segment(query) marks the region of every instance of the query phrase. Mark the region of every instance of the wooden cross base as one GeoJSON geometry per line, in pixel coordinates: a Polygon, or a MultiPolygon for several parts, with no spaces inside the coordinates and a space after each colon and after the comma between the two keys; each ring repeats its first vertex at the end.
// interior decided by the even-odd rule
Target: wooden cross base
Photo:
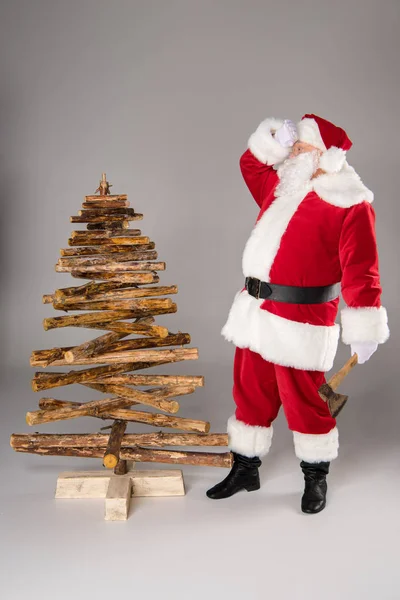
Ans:
{"type": "Polygon", "coordinates": [[[105,520],[115,521],[128,519],[130,501],[131,497],[156,496],[181,496],[185,495],[183,475],[181,470],[156,470],[140,471],[130,468],[126,474],[120,475],[99,471],[65,472],[61,473],[58,478],[55,496],[57,499],[88,498],[105,498],[105,520]]]}

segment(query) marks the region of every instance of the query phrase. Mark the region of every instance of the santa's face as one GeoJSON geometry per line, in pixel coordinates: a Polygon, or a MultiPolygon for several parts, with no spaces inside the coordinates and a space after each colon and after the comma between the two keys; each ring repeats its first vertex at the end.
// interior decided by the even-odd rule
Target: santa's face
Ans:
{"type": "MultiPolygon", "coordinates": [[[[288,158],[278,167],[277,172],[280,180],[275,191],[275,195],[290,194],[295,193],[306,187],[318,169],[319,159],[321,152],[316,148],[311,145],[311,151],[303,147],[305,144],[301,143],[301,147],[294,149],[294,146],[288,158]]],[[[298,147],[298,143],[294,144],[298,147]]]]}
{"type": "Polygon", "coordinates": [[[292,158],[299,155],[299,154],[307,152],[317,151],[318,155],[319,155],[323,152],[318,148],[308,143],[300,141],[296,141],[292,147],[291,151],[288,158],[292,158]]]}

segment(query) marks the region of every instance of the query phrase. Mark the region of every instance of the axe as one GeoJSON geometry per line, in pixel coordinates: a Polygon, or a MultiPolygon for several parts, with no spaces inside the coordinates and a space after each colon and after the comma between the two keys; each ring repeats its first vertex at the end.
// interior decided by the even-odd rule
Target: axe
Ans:
{"type": "Polygon", "coordinates": [[[358,362],[357,354],[354,354],[337,373],[334,374],[328,382],[323,384],[318,390],[319,395],[327,404],[331,415],[335,418],[340,412],[346,403],[348,398],[347,395],[336,393],[335,391],[345,377],[358,362]]]}

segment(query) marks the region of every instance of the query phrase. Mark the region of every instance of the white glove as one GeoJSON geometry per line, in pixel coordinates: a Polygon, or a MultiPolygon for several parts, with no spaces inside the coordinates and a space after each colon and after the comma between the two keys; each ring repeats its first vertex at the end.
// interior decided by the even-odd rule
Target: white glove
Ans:
{"type": "Polygon", "coordinates": [[[351,345],[351,354],[357,353],[358,359],[358,364],[362,364],[369,360],[369,359],[374,353],[377,350],[378,344],[374,342],[356,342],[351,345]]]}
{"type": "Polygon", "coordinates": [[[275,133],[275,139],[284,147],[291,147],[298,138],[297,129],[295,124],[293,121],[286,119],[283,124],[275,133]]]}

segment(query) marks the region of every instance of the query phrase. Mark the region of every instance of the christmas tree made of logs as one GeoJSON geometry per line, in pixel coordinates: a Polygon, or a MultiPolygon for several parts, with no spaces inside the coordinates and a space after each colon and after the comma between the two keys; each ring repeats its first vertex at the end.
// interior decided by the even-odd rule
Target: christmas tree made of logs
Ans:
{"type": "Polygon", "coordinates": [[[188,333],[171,333],[167,328],[155,324],[155,316],[177,312],[177,305],[168,296],[178,293],[177,286],[158,286],[159,278],[157,272],[165,269],[165,262],[153,262],[158,258],[154,243],[137,229],[130,229],[130,222],[143,219],[143,215],[130,208],[126,195],[111,195],[105,172],[94,195],[86,196],[78,215],[70,218],[71,223],[87,223],[87,230],[73,231],[68,242],[69,248],[61,249],[56,271],[89,281],[82,285],[59,289],[43,296],[43,302],[51,304],[56,310],[79,313],[44,319],[44,330],[65,327],[81,327],[108,332],[77,346],[32,351],[31,367],[54,367],[74,365],[84,367],[64,372],[36,372],[32,381],[33,390],[41,392],[73,384],[83,385],[108,396],[87,402],[68,401],[48,397],[39,399],[39,410],[27,413],[26,422],[33,425],[89,416],[113,422],[96,433],[72,434],[12,434],[11,445],[16,451],[48,455],[101,458],[105,470],[61,473],[58,478],[56,498],[105,498],[105,518],[111,520],[127,519],[131,496],[152,496],[181,495],[185,494],[182,472],[178,470],[156,470],[140,471],[133,468],[136,462],[149,462],[230,467],[233,462],[231,452],[179,451],[165,447],[186,446],[228,446],[227,434],[209,434],[209,422],[175,416],[179,408],[178,397],[192,393],[205,382],[202,376],[138,373],[143,370],[171,363],[198,359],[198,348],[184,348],[191,341],[188,333]],[[154,431],[148,433],[125,433],[129,422],[174,429],[185,433],[154,431]],[[154,410],[136,410],[137,404],[154,410]]]}

